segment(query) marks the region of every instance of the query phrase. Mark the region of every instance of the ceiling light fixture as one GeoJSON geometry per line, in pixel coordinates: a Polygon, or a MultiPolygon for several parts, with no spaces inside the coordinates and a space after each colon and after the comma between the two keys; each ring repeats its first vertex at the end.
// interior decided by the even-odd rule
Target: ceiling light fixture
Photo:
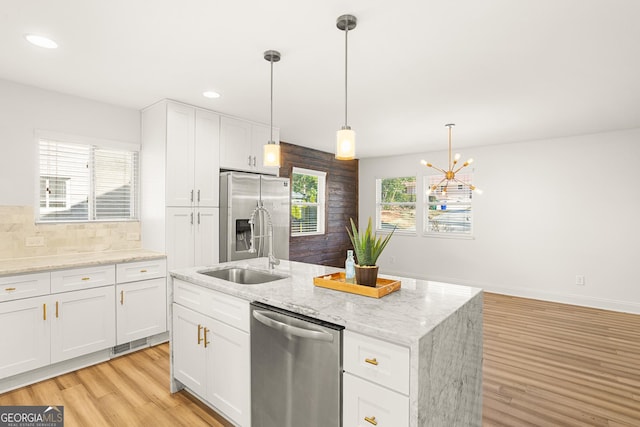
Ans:
{"type": "Polygon", "coordinates": [[[442,187],[442,196],[446,195],[448,187],[451,182],[454,182],[460,185],[466,186],[477,193],[482,195],[482,190],[469,183],[456,179],[455,177],[458,172],[472,163],[473,159],[469,159],[456,169],[455,168],[461,156],[459,153],[456,153],[452,161],[452,147],[451,142],[452,128],[456,124],[447,124],[444,126],[448,127],[448,155],[449,161],[447,170],[436,167],[422,159],[421,164],[428,167],[436,169],[444,174],[444,178],[437,184],[432,186],[427,190],[427,194],[430,194],[444,183],[444,187],[442,187]]]}
{"type": "Polygon", "coordinates": [[[271,87],[270,98],[270,140],[264,145],[263,160],[263,166],[271,166],[280,167],[280,145],[273,141],[273,63],[280,61],[281,57],[280,53],[274,50],[269,50],[264,52],[264,59],[270,62],[271,87]]]}
{"type": "Polygon", "coordinates": [[[206,91],[202,93],[203,96],[210,99],[215,99],[220,98],[220,94],[214,91],[206,91]]]}
{"type": "Polygon", "coordinates": [[[341,129],[337,131],[336,151],[335,158],[341,160],[351,160],[355,158],[355,133],[347,123],[347,88],[348,42],[348,32],[356,27],[357,23],[357,19],[355,16],[346,14],[339,17],[336,23],[337,28],[345,32],[345,122],[341,129]]]}
{"type": "Polygon", "coordinates": [[[32,44],[39,47],[50,49],[54,49],[58,47],[58,44],[50,38],[44,36],[33,34],[25,34],[25,39],[32,44]]]}

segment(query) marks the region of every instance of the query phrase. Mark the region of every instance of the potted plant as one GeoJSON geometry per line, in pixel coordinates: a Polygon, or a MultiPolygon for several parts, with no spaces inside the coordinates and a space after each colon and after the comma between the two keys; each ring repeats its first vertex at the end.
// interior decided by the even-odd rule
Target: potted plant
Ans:
{"type": "Polygon", "coordinates": [[[394,232],[396,227],[385,237],[377,237],[372,230],[372,220],[370,216],[366,230],[362,234],[357,228],[352,218],[350,219],[351,225],[351,230],[347,227],[347,231],[353,246],[357,261],[355,268],[356,274],[356,282],[361,285],[370,286],[375,287],[377,282],[378,268],[376,261],[388,243],[394,232]]]}

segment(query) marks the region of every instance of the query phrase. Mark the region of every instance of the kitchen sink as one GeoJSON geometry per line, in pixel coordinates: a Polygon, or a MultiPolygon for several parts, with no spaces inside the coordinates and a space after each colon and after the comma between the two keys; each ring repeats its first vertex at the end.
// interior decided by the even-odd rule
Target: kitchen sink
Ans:
{"type": "Polygon", "coordinates": [[[259,284],[282,279],[288,277],[283,275],[273,273],[266,271],[256,270],[238,267],[225,267],[225,268],[210,270],[202,270],[197,273],[240,284],[245,285],[259,284]]]}

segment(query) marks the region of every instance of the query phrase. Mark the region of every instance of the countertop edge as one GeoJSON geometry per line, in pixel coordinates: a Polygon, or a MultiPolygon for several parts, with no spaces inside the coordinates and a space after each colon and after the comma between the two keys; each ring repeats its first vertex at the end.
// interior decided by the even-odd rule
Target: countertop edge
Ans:
{"type": "Polygon", "coordinates": [[[87,267],[108,264],[113,264],[166,258],[166,254],[144,249],[139,249],[135,250],[127,250],[96,252],[82,252],[71,254],[55,255],[36,257],[31,257],[0,260],[0,277],[33,273],[64,269],[87,267]]]}

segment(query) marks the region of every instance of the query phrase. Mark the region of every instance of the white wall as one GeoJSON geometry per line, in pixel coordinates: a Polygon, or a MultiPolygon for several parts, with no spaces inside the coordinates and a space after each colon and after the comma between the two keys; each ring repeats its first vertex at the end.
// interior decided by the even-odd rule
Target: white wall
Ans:
{"type": "Polygon", "coordinates": [[[140,114],[138,110],[124,108],[20,84],[0,79],[0,205],[33,206],[35,198],[36,160],[36,143],[34,137],[34,129],[53,131],[74,135],[136,143],[140,143],[140,114]]]}
{"type": "MultiPolygon", "coordinates": [[[[556,139],[461,149],[464,158],[474,157],[474,184],[485,190],[483,195],[474,197],[474,240],[425,237],[420,233],[422,226],[422,199],[418,205],[418,234],[413,236],[395,235],[379,261],[381,272],[481,287],[488,291],[610,309],[640,313],[640,282],[636,268],[640,258],[640,129],[556,139]],[[575,285],[576,275],[585,275],[586,286],[575,285]]],[[[447,152],[440,152],[360,160],[360,222],[375,216],[375,177],[418,175],[418,195],[423,194],[422,177],[433,172],[418,164],[423,157],[436,165],[445,165],[447,152]]]]}

